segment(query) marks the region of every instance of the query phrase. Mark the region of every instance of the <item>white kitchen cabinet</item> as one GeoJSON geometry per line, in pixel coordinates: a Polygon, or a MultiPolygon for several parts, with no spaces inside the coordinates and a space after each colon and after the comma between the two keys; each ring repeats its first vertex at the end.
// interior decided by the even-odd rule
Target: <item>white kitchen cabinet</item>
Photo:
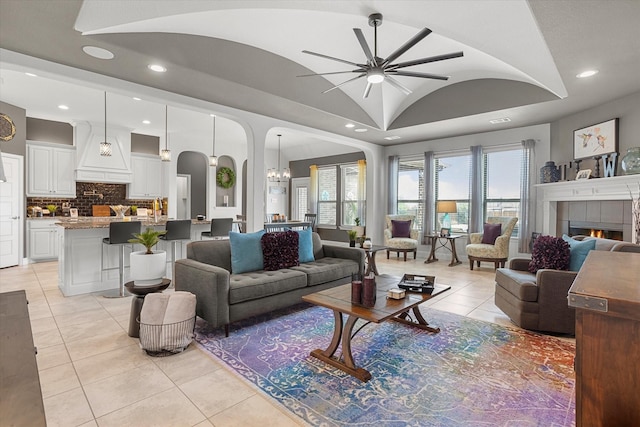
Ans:
{"type": "Polygon", "coordinates": [[[41,260],[58,259],[57,227],[54,223],[58,220],[52,219],[36,219],[27,221],[28,247],[27,245],[28,259],[36,261],[41,260]]]}
{"type": "Polygon", "coordinates": [[[131,154],[131,162],[133,175],[132,180],[128,187],[128,199],[152,199],[161,196],[161,182],[162,178],[161,167],[161,161],[157,156],[137,155],[131,154]]]}
{"type": "Polygon", "coordinates": [[[75,161],[75,148],[54,147],[59,144],[31,143],[27,143],[27,196],[36,197],[76,197],[76,185],[74,177],[75,161]]]}

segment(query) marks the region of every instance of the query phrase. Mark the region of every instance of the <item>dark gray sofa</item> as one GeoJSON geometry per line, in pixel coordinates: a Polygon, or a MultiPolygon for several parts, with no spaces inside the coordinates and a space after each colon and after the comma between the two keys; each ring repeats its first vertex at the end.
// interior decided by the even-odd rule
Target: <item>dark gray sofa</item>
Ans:
{"type": "MultiPolygon", "coordinates": [[[[568,307],[568,292],[578,272],[547,269],[538,270],[536,274],[528,272],[529,258],[514,258],[510,260],[508,268],[500,268],[496,270],[495,304],[517,325],[525,329],[567,334],[575,334],[575,309],[568,307]]],[[[574,236],[575,240],[596,240],[595,250],[627,252],[640,252],[640,245],[615,240],[580,236],[574,236]]]]}
{"type": "Polygon", "coordinates": [[[175,289],[181,291],[189,291],[197,296],[196,314],[205,320],[213,327],[224,326],[228,336],[229,323],[282,308],[301,302],[301,296],[350,282],[351,274],[364,271],[365,255],[362,249],[328,245],[323,245],[317,233],[312,233],[313,247],[315,261],[276,271],[267,271],[263,270],[238,274],[231,274],[231,252],[229,240],[208,240],[191,242],[187,246],[187,258],[175,261],[175,289]]]}

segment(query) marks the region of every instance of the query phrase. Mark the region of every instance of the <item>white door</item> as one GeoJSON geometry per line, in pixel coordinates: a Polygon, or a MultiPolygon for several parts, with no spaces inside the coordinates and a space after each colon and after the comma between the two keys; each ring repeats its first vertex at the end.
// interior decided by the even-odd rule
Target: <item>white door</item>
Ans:
{"type": "Polygon", "coordinates": [[[191,175],[182,175],[178,174],[176,183],[177,187],[177,204],[176,202],[177,210],[177,219],[191,219],[191,202],[190,193],[191,195],[190,183],[191,175]]]}
{"type": "Polygon", "coordinates": [[[7,180],[6,182],[0,182],[0,268],[18,265],[20,264],[23,232],[23,222],[22,217],[24,210],[24,206],[23,157],[10,154],[0,154],[7,180]]]}
{"type": "Polygon", "coordinates": [[[306,213],[310,212],[309,200],[310,200],[309,196],[310,178],[292,178],[291,182],[292,184],[292,219],[303,220],[306,213]]]}

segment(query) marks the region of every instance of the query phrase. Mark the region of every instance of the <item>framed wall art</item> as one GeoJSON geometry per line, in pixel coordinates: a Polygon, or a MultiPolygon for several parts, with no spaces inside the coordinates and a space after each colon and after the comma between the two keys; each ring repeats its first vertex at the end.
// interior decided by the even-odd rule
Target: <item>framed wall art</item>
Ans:
{"type": "Polygon", "coordinates": [[[618,151],[618,125],[619,119],[615,118],[608,121],[589,126],[584,128],[578,129],[573,132],[574,146],[574,159],[577,160],[598,157],[606,154],[613,153],[618,151]]]}

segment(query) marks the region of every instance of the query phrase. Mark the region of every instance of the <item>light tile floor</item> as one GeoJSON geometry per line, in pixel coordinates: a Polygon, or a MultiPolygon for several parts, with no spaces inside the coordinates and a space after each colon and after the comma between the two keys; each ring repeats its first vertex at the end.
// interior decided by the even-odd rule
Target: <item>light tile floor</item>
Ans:
{"type": "MultiPolygon", "coordinates": [[[[292,426],[304,424],[229,372],[193,343],[183,354],[161,358],[148,357],[140,348],[137,340],[127,335],[131,298],[109,299],[93,294],[65,298],[57,287],[57,261],[0,269],[0,292],[24,289],[27,294],[34,341],[38,349],[37,359],[48,426],[137,426],[245,426],[292,426]]],[[[493,302],[495,272],[490,264],[470,272],[467,262],[450,268],[445,254],[439,262],[424,264],[427,253],[419,253],[417,260],[386,259],[384,251],[376,254],[379,273],[401,276],[405,273],[435,275],[438,281],[450,285],[451,290],[423,304],[426,319],[430,307],[497,324],[514,326],[493,302]]]]}

